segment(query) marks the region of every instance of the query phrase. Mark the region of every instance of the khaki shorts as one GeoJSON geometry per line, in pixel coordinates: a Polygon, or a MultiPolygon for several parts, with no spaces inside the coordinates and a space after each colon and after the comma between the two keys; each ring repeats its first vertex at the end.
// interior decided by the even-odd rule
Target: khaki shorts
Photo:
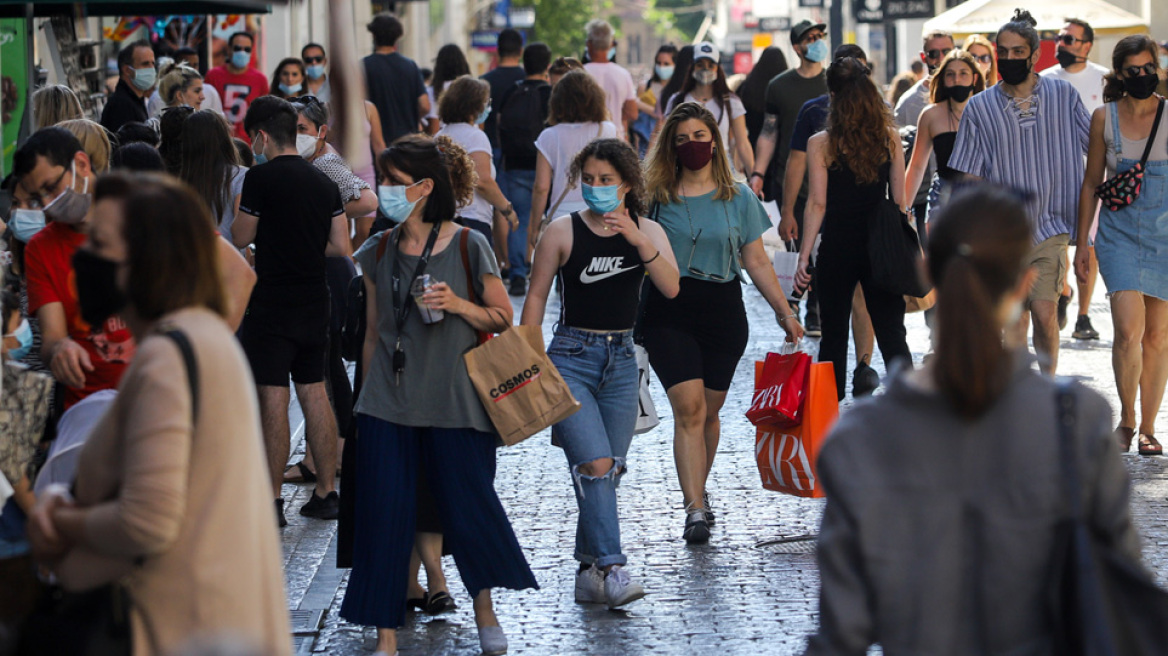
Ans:
{"type": "Polygon", "coordinates": [[[1037,272],[1037,277],[1028,297],[1028,301],[1058,301],[1064,288],[1067,272],[1068,234],[1060,234],[1049,238],[1036,245],[1029,254],[1025,263],[1025,267],[1034,267],[1037,272]]]}

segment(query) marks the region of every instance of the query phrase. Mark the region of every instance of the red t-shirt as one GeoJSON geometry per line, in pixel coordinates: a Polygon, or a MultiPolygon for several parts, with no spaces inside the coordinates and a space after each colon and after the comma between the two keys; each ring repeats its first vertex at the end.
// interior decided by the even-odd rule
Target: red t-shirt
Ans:
{"type": "Polygon", "coordinates": [[[65,404],[67,408],[96,391],[116,388],[135,351],[135,344],[129,328],[119,316],[110,317],[100,329],[94,329],[81,318],[74,274],[71,263],[73,255],[85,240],[85,235],[61,223],[50,223],[26,244],[25,261],[29,312],[35,314],[42,306],[59,301],[64,308],[68,336],[84,348],[95,370],[86,373],[85,386],[80,389],[66,388],[65,404]]]}
{"type": "Polygon", "coordinates": [[[269,83],[265,75],[251,67],[240,74],[233,74],[225,65],[209,69],[204,82],[211,85],[220,93],[224,113],[229,122],[233,125],[236,136],[247,141],[248,137],[244,129],[244,118],[251,103],[256,99],[269,93],[269,83]]]}

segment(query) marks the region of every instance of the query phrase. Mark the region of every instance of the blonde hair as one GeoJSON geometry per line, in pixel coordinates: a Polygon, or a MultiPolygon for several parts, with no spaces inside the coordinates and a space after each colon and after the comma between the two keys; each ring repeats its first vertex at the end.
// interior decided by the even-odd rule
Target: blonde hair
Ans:
{"type": "Polygon", "coordinates": [[[106,130],[100,124],[88,119],[75,119],[61,122],[57,126],[65,129],[74,135],[80,142],[83,150],[90,160],[91,166],[95,173],[103,173],[109,170],[111,151],[111,143],[106,130]]]}
{"type": "Polygon", "coordinates": [[[990,67],[988,73],[985,74],[985,84],[986,88],[996,85],[998,81],[998,73],[996,55],[996,49],[993,43],[985,36],[981,34],[971,34],[965,40],[960,49],[968,52],[972,46],[976,45],[981,46],[987,49],[990,56],[990,67]]]}
{"type": "Polygon", "coordinates": [[[733,200],[740,190],[733,178],[718,125],[712,113],[700,103],[686,102],[678,105],[665,120],[657,141],[649,153],[646,161],[645,186],[650,192],[650,201],[665,204],[679,202],[678,188],[680,181],[680,165],[677,159],[675,140],[679,124],[689,120],[698,120],[704,123],[713,138],[714,152],[711,162],[713,179],[716,185],[715,200],[733,200]]]}
{"type": "Polygon", "coordinates": [[[185,92],[197,80],[203,80],[202,76],[196,69],[181,63],[174,63],[166,68],[158,84],[158,92],[164,103],[168,107],[173,105],[179,92],[185,92]]]}
{"type": "Polygon", "coordinates": [[[80,102],[73,90],[63,85],[49,85],[35,92],[32,97],[34,124],[34,131],[46,127],[52,126],[64,121],[83,118],[84,114],[80,102]]]}

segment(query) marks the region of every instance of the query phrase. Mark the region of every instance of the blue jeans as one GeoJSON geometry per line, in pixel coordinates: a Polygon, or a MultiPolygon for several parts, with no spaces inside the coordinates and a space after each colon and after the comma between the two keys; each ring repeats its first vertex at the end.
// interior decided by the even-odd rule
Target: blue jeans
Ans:
{"type": "Polygon", "coordinates": [[[507,185],[504,192],[509,201],[513,204],[519,226],[509,234],[508,244],[510,275],[512,279],[526,277],[529,271],[529,264],[526,259],[527,247],[527,233],[532,205],[532,192],[535,176],[535,170],[513,170],[506,172],[505,178],[507,185]]]}
{"type": "Polygon", "coordinates": [[[621,551],[616,489],[626,468],[626,457],[632,439],[638,412],[639,379],[631,331],[596,333],[559,326],[547,351],[549,357],[564,378],[581,407],[579,411],[553,427],[553,431],[568,460],[579,510],[576,535],[575,558],[582,563],[600,566],[623,565],[628,561],[621,551]],[[581,464],[609,457],[614,463],[611,469],[599,476],[585,475],[580,470],[581,464]]]}

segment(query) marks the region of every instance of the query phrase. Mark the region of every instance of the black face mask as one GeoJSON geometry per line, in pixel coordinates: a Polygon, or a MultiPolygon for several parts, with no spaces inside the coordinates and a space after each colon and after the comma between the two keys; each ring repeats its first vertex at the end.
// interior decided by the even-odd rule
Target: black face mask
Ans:
{"type": "Polygon", "coordinates": [[[75,276],[81,318],[95,328],[100,326],[110,317],[122,310],[127,305],[127,298],[117,286],[116,278],[118,263],[94,254],[90,251],[82,249],[77,251],[72,260],[75,276]]]}
{"type": "Polygon", "coordinates": [[[958,85],[946,87],[946,93],[949,98],[959,103],[964,102],[969,98],[973,90],[973,85],[958,85]]]}
{"type": "Polygon", "coordinates": [[[998,59],[998,70],[1001,77],[1004,82],[1009,85],[1014,86],[1021,84],[1027,80],[1031,71],[1028,59],[998,59]]]}
{"type": "Polygon", "coordinates": [[[1159,79],[1157,75],[1149,75],[1145,74],[1134,77],[1127,77],[1123,79],[1123,85],[1126,93],[1133,98],[1141,100],[1149,98],[1155,91],[1159,83],[1159,79]]]}
{"type": "Polygon", "coordinates": [[[1079,63],[1082,58],[1063,48],[1058,48],[1056,54],[1056,58],[1060,66],[1064,69],[1079,63]]]}

